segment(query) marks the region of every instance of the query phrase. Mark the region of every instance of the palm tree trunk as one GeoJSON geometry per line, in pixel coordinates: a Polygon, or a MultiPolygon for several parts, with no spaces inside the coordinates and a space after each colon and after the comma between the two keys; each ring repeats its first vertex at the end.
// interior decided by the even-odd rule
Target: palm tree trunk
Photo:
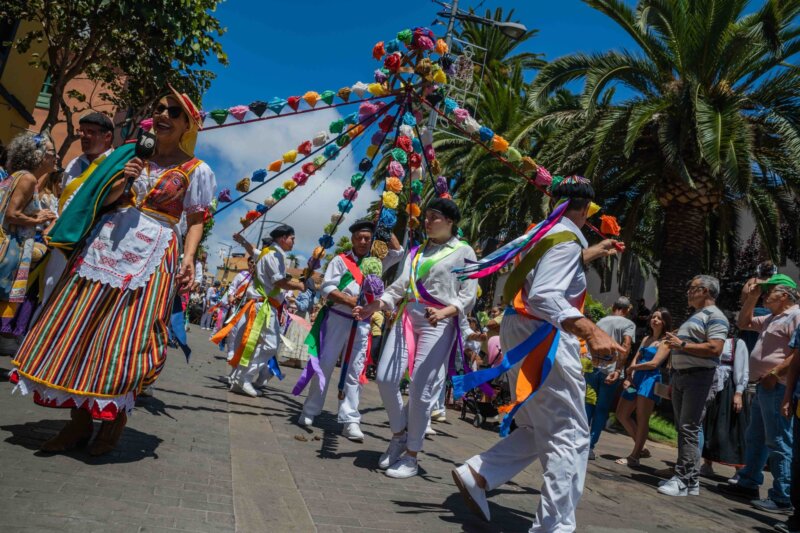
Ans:
{"type": "Polygon", "coordinates": [[[667,308],[672,315],[675,327],[681,324],[687,315],[686,283],[696,275],[703,273],[703,260],[705,248],[706,208],[673,202],[664,209],[665,214],[664,227],[665,232],[663,249],[658,278],[658,295],[659,305],[667,308]]]}

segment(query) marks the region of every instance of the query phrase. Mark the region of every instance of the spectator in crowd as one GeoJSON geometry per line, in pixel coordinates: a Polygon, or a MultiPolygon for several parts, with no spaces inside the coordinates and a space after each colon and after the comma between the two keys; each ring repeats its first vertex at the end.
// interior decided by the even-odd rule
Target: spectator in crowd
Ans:
{"type": "Polygon", "coordinates": [[[699,438],[706,402],[709,396],[719,358],[729,331],[729,322],[716,303],[720,289],[719,281],[712,276],[700,275],[693,278],[687,289],[688,305],[695,310],[694,314],[680,326],[677,335],[667,332],[665,342],[672,351],[672,374],[671,378],[674,418],[678,432],[678,455],[675,467],[675,475],[661,484],[658,489],[659,493],[670,496],[699,495],[698,465],[700,457],[699,438]]]}
{"type": "Polygon", "coordinates": [[[743,288],[743,306],[740,312],[738,322],[740,329],[759,332],[759,338],[750,356],[749,366],[750,380],[756,383],[745,441],[745,465],[728,484],[721,484],[721,490],[734,495],[753,498],[752,505],[763,511],[784,513],[791,509],[789,494],[792,451],[792,420],[778,416],[786,388],[786,373],[790,364],[792,351],[789,344],[795,331],[800,324],[800,309],[797,304],[798,298],[797,284],[785,274],[777,274],[762,282],[754,278],[748,281],[743,288]],[[759,488],[764,479],[763,468],[768,462],[773,479],[773,485],[765,499],[759,499],[759,488]],[[753,317],[753,310],[763,292],[763,305],[772,313],[764,317],[753,317]]]}
{"type": "Polygon", "coordinates": [[[220,281],[215,281],[213,286],[209,287],[206,292],[204,300],[204,313],[201,322],[201,329],[210,330],[212,324],[215,305],[219,302],[220,294],[219,288],[220,286],[220,281]]]}
{"type": "Polygon", "coordinates": [[[726,316],[731,324],[731,333],[724,346],[717,369],[710,398],[707,406],[700,447],[704,462],[700,469],[700,475],[707,476],[714,476],[713,461],[731,465],[743,465],[745,460],[745,434],[749,419],[749,402],[744,393],[747,387],[749,376],[749,352],[743,340],[737,337],[732,313],[726,312],[726,316]]]}
{"type": "Polygon", "coordinates": [[[596,400],[594,404],[586,403],[585,405],[590,426],[590,444],[589,459],[594,461],[595,457],[594,449],[607,422],[610,410],[614,401],[619,380],[635,337],[635,324],[627,318],[632,309],[632,304],[626,296],[620,296],[613,304],[611,314],[597,321],[597,327],[604,331],[616,342],[624,348],[623,352],[604,357],[599,357],[591,353],[593,371],[586,375],[586,384],[596,392],[596,400]]]}
{"type": "MultiPolygon", "coordinates": [[[[757,267],[754,277],[759,281],[765,281],[774,275],[778,273],[777,268],[772,261],[768,260],[760,263],[757,267]]],[[[749,354],[753,350],[760,334],[753,331],[740,331],[740,338],[745,342],[749,354]]],[[[761,317],[770,315],[770,310],[763,306],[763,295],[761,295],[754,309],[753,314],[754,317],[761,317]]]]}
{"type": "Polygon", "coordinates": [[[649,419],[659,398],[655,394],[655,385],[661,382],[661,374],[660,367],[669,355],[669,347],[663,342],[667,333],[672,330],[672,316],[666,308],[658,308],[650,317],[648,334],[642,341],[641,346],[631,365],[627,368],[627,375],[623,385],[623,393],[616,411],[617,418],[634,442],[634,449],[628,457],[617,460],[617,464],[626,464],[633,467],[638,466],[640,459],[650,457],[650,453],[645,447],[649,432],[649,419]],[[635,410],[635,422],[632,416],[635,410]]]}
{"type": "Polygon", "coordinates": [[[786,385],[781,410],[783,417],[792,421],[793,429],[791,472],[790,500],[793,508],[793,513],[787,521],[775,524],[775,529],[783,533],[800,533],[800,419],[800,407],[798,403],[797,386],[800,375],[800,326],[795,331],[789,346],[792,350],[789,368],[786,379],[786,385]]]}
{"type": "Polygon", "coordinates": [[[652,314],[651,310],[647,306],[644,298],[640,298],[637,303],[637,308],[636,308],[634,321],[636,324],[636,330],[637,338],[643,338],[649,328],[650,324],[649,324],[652,314]]]}
{"type": "Polygon", "coordinates": [[[81,155],[67,163],[61,188],[66,189],[69,183],[82,174],[94,161],[111,153],[114,133],[114,126],[112,120],[105,114],[98,112],[90,112],[79,119],[79,126],[78,133],[80,137],[81,155]]]}

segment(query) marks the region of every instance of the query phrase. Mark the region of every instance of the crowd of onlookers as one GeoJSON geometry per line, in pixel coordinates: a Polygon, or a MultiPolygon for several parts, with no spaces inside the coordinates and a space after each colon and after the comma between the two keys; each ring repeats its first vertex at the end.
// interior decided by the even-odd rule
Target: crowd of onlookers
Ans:
{"type": "Polygon", "coordinates": [[[651,455],[646,446],[651,415],[665,399],[671,401],[678,446],[675,468],[659,472],[667,478],[659,484],[658,492],[670,496],[699,495],[699,476],[714,477],[714,462],[738,467],[734,476],[716,487],[721,493],[750,500],[752,505],[762,511],[793,515],[775,527],[781,531],[800,531],[800,494],[800,442],[796,388],[800,366],[800,294],[793,278],[779,273],[770,261],[760,264],[757,274],[745,283],[737,316],[716,306],[721,287],[715,277],[699,275],[687,286],[687,303],[692,312],[682,324],[674,324],[671,311],[661,307],[648,311],[641,301],[636,309],[626,296],[616,299],[610,314],[596,323],[625,349],[615,357],[600,358],[586,352],[584,366],[587,385],[586,407],[591,429],[590,459],[595,459],[595,448],[612,412],[633,442],[631,453],[615,462],[635,468],[651,455]],[[764,498],[759,494],[766,466],[774,479],[764,498]]]}

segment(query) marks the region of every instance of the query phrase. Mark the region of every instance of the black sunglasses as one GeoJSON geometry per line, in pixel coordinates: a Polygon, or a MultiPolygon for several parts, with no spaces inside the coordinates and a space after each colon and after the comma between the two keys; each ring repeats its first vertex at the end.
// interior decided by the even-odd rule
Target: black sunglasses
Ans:
{"type": "Polygon", "coordinates": [[[167,111],[169,118],[176,119],[182,115],[184,109],[180,106],[169,106],[162,104],[160,104],[155,107],[154,112],[155,116],[160,115],[167,111]]]}

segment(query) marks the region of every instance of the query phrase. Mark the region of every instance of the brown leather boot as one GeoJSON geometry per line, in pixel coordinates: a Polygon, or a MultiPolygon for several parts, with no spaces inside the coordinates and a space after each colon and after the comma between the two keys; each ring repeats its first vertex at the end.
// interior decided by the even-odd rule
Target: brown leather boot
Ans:
{"type": "Polygon", "coordinates": [[[71,419],[56,436],[43,443],[40,447],[40,451],[51,453],[57,453],[67,451],[87,444],[91,438],[93,431],[93,425],[91,415],[88,411],[81,409],[71,408],[71,419]]]}
{"type": "Polygon", "coordinates": [[[111,422],[103,422],[96,438],[91,447],[89,452],[91,456],[99,456],[104,455],[114,450],[121,437],[127,421],[127,416],[124,411],[119,413],[116,419],[111,422]]]}

